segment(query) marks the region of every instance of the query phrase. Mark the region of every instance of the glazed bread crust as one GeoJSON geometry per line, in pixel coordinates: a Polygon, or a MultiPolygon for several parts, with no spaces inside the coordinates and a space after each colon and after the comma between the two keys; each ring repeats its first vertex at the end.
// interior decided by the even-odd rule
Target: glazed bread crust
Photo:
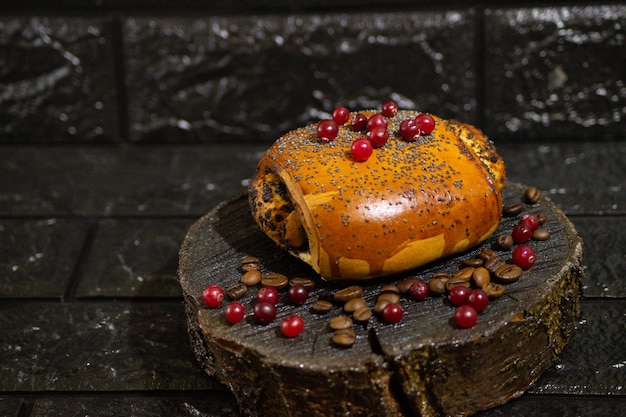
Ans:
{"type": "MultiPolygon", "coordinates": [[[[323,277],[329,280],[366,279],[405,272],[445,256],[464,251],[487,239],[496,229],[500,221],[502,206],[501,192],[505,182],[505,168],[492,143],[475,127],[452,120],[444,120],[434,116],[436,124],[432,134],[421,136],[414,142],[403,141],[398,132],[400,121],[418,116],[419,112],[401,111],[391,118],[387,118],[390,137],[383,147],[375,149],[366,162],[356,162],[351,158],[350,145],[355,139],[365,136],[365,132],[353,132],[349,123],[339,127],[339,133],[333,142],[323,143],[317,137],[315,124],[289,132],[274,143],[260,159],[256,176],[251,182],[249,196],[252,214],[262,230],[278,245],[309,264],[323,277]]],[[[368,118],[374,111],[362,111],[368,118]]]]}

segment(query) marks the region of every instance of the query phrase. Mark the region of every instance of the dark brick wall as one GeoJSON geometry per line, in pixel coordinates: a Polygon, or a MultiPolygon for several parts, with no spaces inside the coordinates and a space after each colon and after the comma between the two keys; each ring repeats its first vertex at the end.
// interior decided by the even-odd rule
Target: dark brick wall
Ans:
{"type": "Polygon", "coordinates": [[[179,2],[141,1],[58,1],[53,9],[44,1],[11,2],[2,0],[0,10],[0,143],[96,143],[269,142],[288,129],[316,120],[339,103],[352,108],[374,107],[390,97],[406,108],[422,110],[474,123],[495,140],[625,139],[626,97],[626,2],[596,3],[592,6],[531,2],[521,3],[488,1],[469,6],[464,2],[396,1],[376,6],[380,2],[334,1],[221,2],[184,0],[179,2]]]}

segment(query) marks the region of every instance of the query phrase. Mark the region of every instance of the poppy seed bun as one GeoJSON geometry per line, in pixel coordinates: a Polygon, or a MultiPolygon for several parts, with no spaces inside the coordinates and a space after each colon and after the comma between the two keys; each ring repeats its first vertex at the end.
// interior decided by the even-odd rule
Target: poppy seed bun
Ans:
{"type": "MultiPolygon", "coordinates": [[[[434,116],[435,128],[431,134],[421,136],[414,142],[403,141],[398,132],[400,122],[420,114],[413,111],[399,111],[394,117],[388,118],[389,141],[383,146],[375,149],[366,162],[354,162],[350,150],[352,142],[367,133],[353,131],[349,122],[339,127],[339,134],[333,141],[324,143],[317,137],[316,124],[296,129],[279,138],[259,160],[256,177],[250,182],[249,199],[252,213],[260,228],[278,245],[309,264],[323,277],[329,280],[373,278],[407,271],[442,257],[467,250],[488,238],[496,229],[500,221],[505,174],[504,164],[490,141],[475,127],[452,120],[445,120],[434,116]]],[[[361,111],[368,118],[374,111],[361,111]]]]}

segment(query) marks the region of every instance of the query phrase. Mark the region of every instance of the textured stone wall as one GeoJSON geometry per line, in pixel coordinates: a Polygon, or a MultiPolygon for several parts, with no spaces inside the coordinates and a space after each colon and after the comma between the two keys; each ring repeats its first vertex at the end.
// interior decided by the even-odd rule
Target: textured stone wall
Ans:
{"type": "Polygon", "coordinates": [[[282,133],[301,124],[316,121],[339,103],[354,109],[376,107],[386,99],[396,100],[402,108],[426,111],[476,124],[496,141],[557,139],[562,140],[625,138],[626,98],[626,2],[572,6],[562,2],[543,4],[487,1],[471,8],[463,2],[419,2],[399,1],[380,7],[375,2],[337,1],[308,1],[249,2],[229,6],[213,1],[158,2],[97,1],[78,5],[76,1],[59,1],[52,11],[47,2],[31,0],[17,6],[2,0],[0,9],[0,143],[93,143],[270,142],[282,133]]]}

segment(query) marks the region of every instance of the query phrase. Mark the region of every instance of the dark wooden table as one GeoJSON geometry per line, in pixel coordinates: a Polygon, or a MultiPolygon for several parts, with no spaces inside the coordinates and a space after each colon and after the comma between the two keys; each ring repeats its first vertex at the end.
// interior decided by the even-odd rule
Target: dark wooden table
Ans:
{"type": "MultiPolygon", "coordinates": [[[[180,244],[189,226],[218,203],[244,191],[263,147],[219,145],[146,146],[52,147],[6,146],[0,148],[0,415],[20,417],[82,415],[115,416],[238,416],[237,406],[228,389],[201,372],[188,343],[180,288],[175,275],[180,244]]],[[[551,142],[497,145],[507,164],[509,179],[537,186],[570,217],[584,240],[586,276],[580,323],[559,364],[549,369],[524,396],[478,416],[624,416],[626,405],[626,173],[626,141],[587,142],[551,142]]]]}

